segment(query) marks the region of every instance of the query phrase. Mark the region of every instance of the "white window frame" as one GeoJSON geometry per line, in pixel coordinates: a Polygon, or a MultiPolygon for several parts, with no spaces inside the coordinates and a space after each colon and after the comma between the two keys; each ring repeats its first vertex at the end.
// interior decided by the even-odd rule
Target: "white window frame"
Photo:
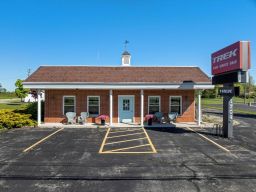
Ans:
{"type": "Polygon", "coordinates": [[[89,113],[89,117],[98,117],[96,116],[100,115],[100,96],[99,96],[89,95],[91,96],[87,96],[87,112],[89,113]],[[92,97],[97,97],[99,101],[99,107],[98,105],[99,110],[99,114],[97,115],[91,115],[89,112],[89,98],[92,97]]]}
{"type": "Polygon", "coordinates": [[[182,96],[176,95],[178,96],[174,95],[171,95],[173,96],[169,96],[169,114],[171,111],[171,98],[174,97],[179,97],[180,99],[180,114],[177,115],[181,116],[183,112],[182,109],[182,96]]]}
{"type": "Polygon", "coordinates": [[[74,95],[64,95],[63,98],[62,106],[63,104],[62,108],[63,107],[63,115],[65,115],[67,114],[64,114],[66,112],[64,111],[65,105],[65,97],[73,97],[74,99],[74,111],[76,114],[76,96],[74,95]]]}
{"type": "Polygon", "coordinates": [[[149,101],[150,101],[150,97],[158,97],[159,99],[159,112],[161,112],[161,96],[148,96],[148,113],[149,115],[149,106],[150,102],[149,101]]]}

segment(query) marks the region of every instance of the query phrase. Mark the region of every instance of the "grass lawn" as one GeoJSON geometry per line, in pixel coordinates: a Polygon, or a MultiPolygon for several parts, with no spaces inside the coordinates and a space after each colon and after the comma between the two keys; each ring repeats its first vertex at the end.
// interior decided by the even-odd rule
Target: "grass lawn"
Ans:
{"type": "MultiPolygon", "coordinates": [[[[223,102],[223,97],[219,97],[221,98],[202,98],[202,105],[213,104],[222,104],[223,102]]],[[[239,97],[233,97],[233,102],[236,103],[244,103],[244,99],[239,97]]],[[[252,102],[254,100],[252,99],[246,99],[246,103],[252,102]]]]}
{"type": "MultiPolygon", "coordinates": [[[[234,109],[233,112],[236,113],[245,114],[252,115],[256,115],[256,112],[252,111],[241,110],[239,109],[234,109]]],[[[221,110],[222,112],[223,108],[218,106],[203,105],[202,107],[205,108],[212,109],[221,110]]]]}
{"type": "MultiPolygon", "coordinates": [[[[223,97],[219,97],[221,98],[211,98],[213,99],[207,98],[202,98],[202,107],[205,108],[220,110],[222,111],[223,110],[222,106],[215,106],[210,104],[223,104],[223,97]]],[[[234,109],[234,113],[246,114],[251,115],[256,115],[256,112],[252,111],[238,109],[234,109]]],[[[244,99],[239,97],[233,97],[233,102],[236,103],[244,103],[244,99]]],[[[246,103],[253,102],[253,99],[246,99],[246,103]]]]}
{"type": "Polygon", "coordinates": [[[26,107],[28,104],[29,103],[15,102],[12,102],[8,103],[0,103],[0,109],[10,109],[14,110],[18,109],[18,110],[26,108],[26,107]]]}
{"type": "Polygon", "coordinates": [[[14,93],[0,93],[0,99],[10,99],[17,98],[16,94],[14,93]]]}

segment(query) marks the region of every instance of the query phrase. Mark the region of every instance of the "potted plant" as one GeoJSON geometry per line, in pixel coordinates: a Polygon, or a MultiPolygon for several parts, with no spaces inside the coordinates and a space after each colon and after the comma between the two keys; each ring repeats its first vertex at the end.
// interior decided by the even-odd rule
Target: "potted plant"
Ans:
{"type": "Polygon", "coordinates": [[[148,125],[152,125],[152,121],[154,116],[153,114],[147,114],[145,117],[146,122],[147,120],[148,125]]]}
{"type": "Polygon", "coordinates": [[[108,115],[101,115],[96,118],[99,118],[101,121],[101,125],[105,125],[105,122],[108,117],[108,115]]]}

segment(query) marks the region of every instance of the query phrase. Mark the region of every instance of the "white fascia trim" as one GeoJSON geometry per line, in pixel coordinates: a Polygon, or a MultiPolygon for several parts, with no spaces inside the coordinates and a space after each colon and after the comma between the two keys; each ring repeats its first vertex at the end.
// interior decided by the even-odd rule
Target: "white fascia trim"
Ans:
{"type": "Polygon", "coordinates": [[[194,89],[198,90],[197,89],[201,90],[202,89],[214,89],[215,86],[213,85],[196,85],[195,84],[194,89]]]}
{"type": "Polygon", "coordinates": [[[215,85],[207,84],[157,84],[85,84],[75,83],[69,84],[65,83],[61,84],[46,83],[48,84],[40,83],[29,83],[27,82],[22,84],[24,88],[35,89],[93,89],[91,90],[102,89],[108,90],[110,89],[117,90],[137,89],[141,89],[145,90],[148,89],[178,89],[182,90],[201,89],[213,89],[215,85]]]}

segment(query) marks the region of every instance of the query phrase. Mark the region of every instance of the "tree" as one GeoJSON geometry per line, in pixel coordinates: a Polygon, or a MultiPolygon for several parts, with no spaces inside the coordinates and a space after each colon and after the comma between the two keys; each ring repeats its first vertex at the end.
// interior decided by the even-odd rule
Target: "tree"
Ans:
{"type": "Polygon", "coordinates": [[[217,98],[218,96],[218,91],[220,86],[219,85],[215,85],[214,88],[215,89],[211,89],[205,90],[202,92],[202,97],[205,98],[217,98]]]}
{"type": "Polygon", "coordinates": [[[2,84],[0,82],[0,93],[5,93],[6,91],[6,89],[2,87],[2,84]]]}
{"type": "Polygon", "coordinates": [[[254,93],[254,87],[255,89],[254,80],[252,76],[249,76],[248,89],[248,95],[249,97],[253,97],[254,93]]]}
{"type": "Polygon", "coordinates": [[[29,91],[29,89],[27,89],[23,88],[22,80],[18,79],[15,83],[15,84],[16,87],[15,92],[18,98],[21,98],[21,103],[22,101],[22,99],[26,97],[28,95],[29,91]]]}

